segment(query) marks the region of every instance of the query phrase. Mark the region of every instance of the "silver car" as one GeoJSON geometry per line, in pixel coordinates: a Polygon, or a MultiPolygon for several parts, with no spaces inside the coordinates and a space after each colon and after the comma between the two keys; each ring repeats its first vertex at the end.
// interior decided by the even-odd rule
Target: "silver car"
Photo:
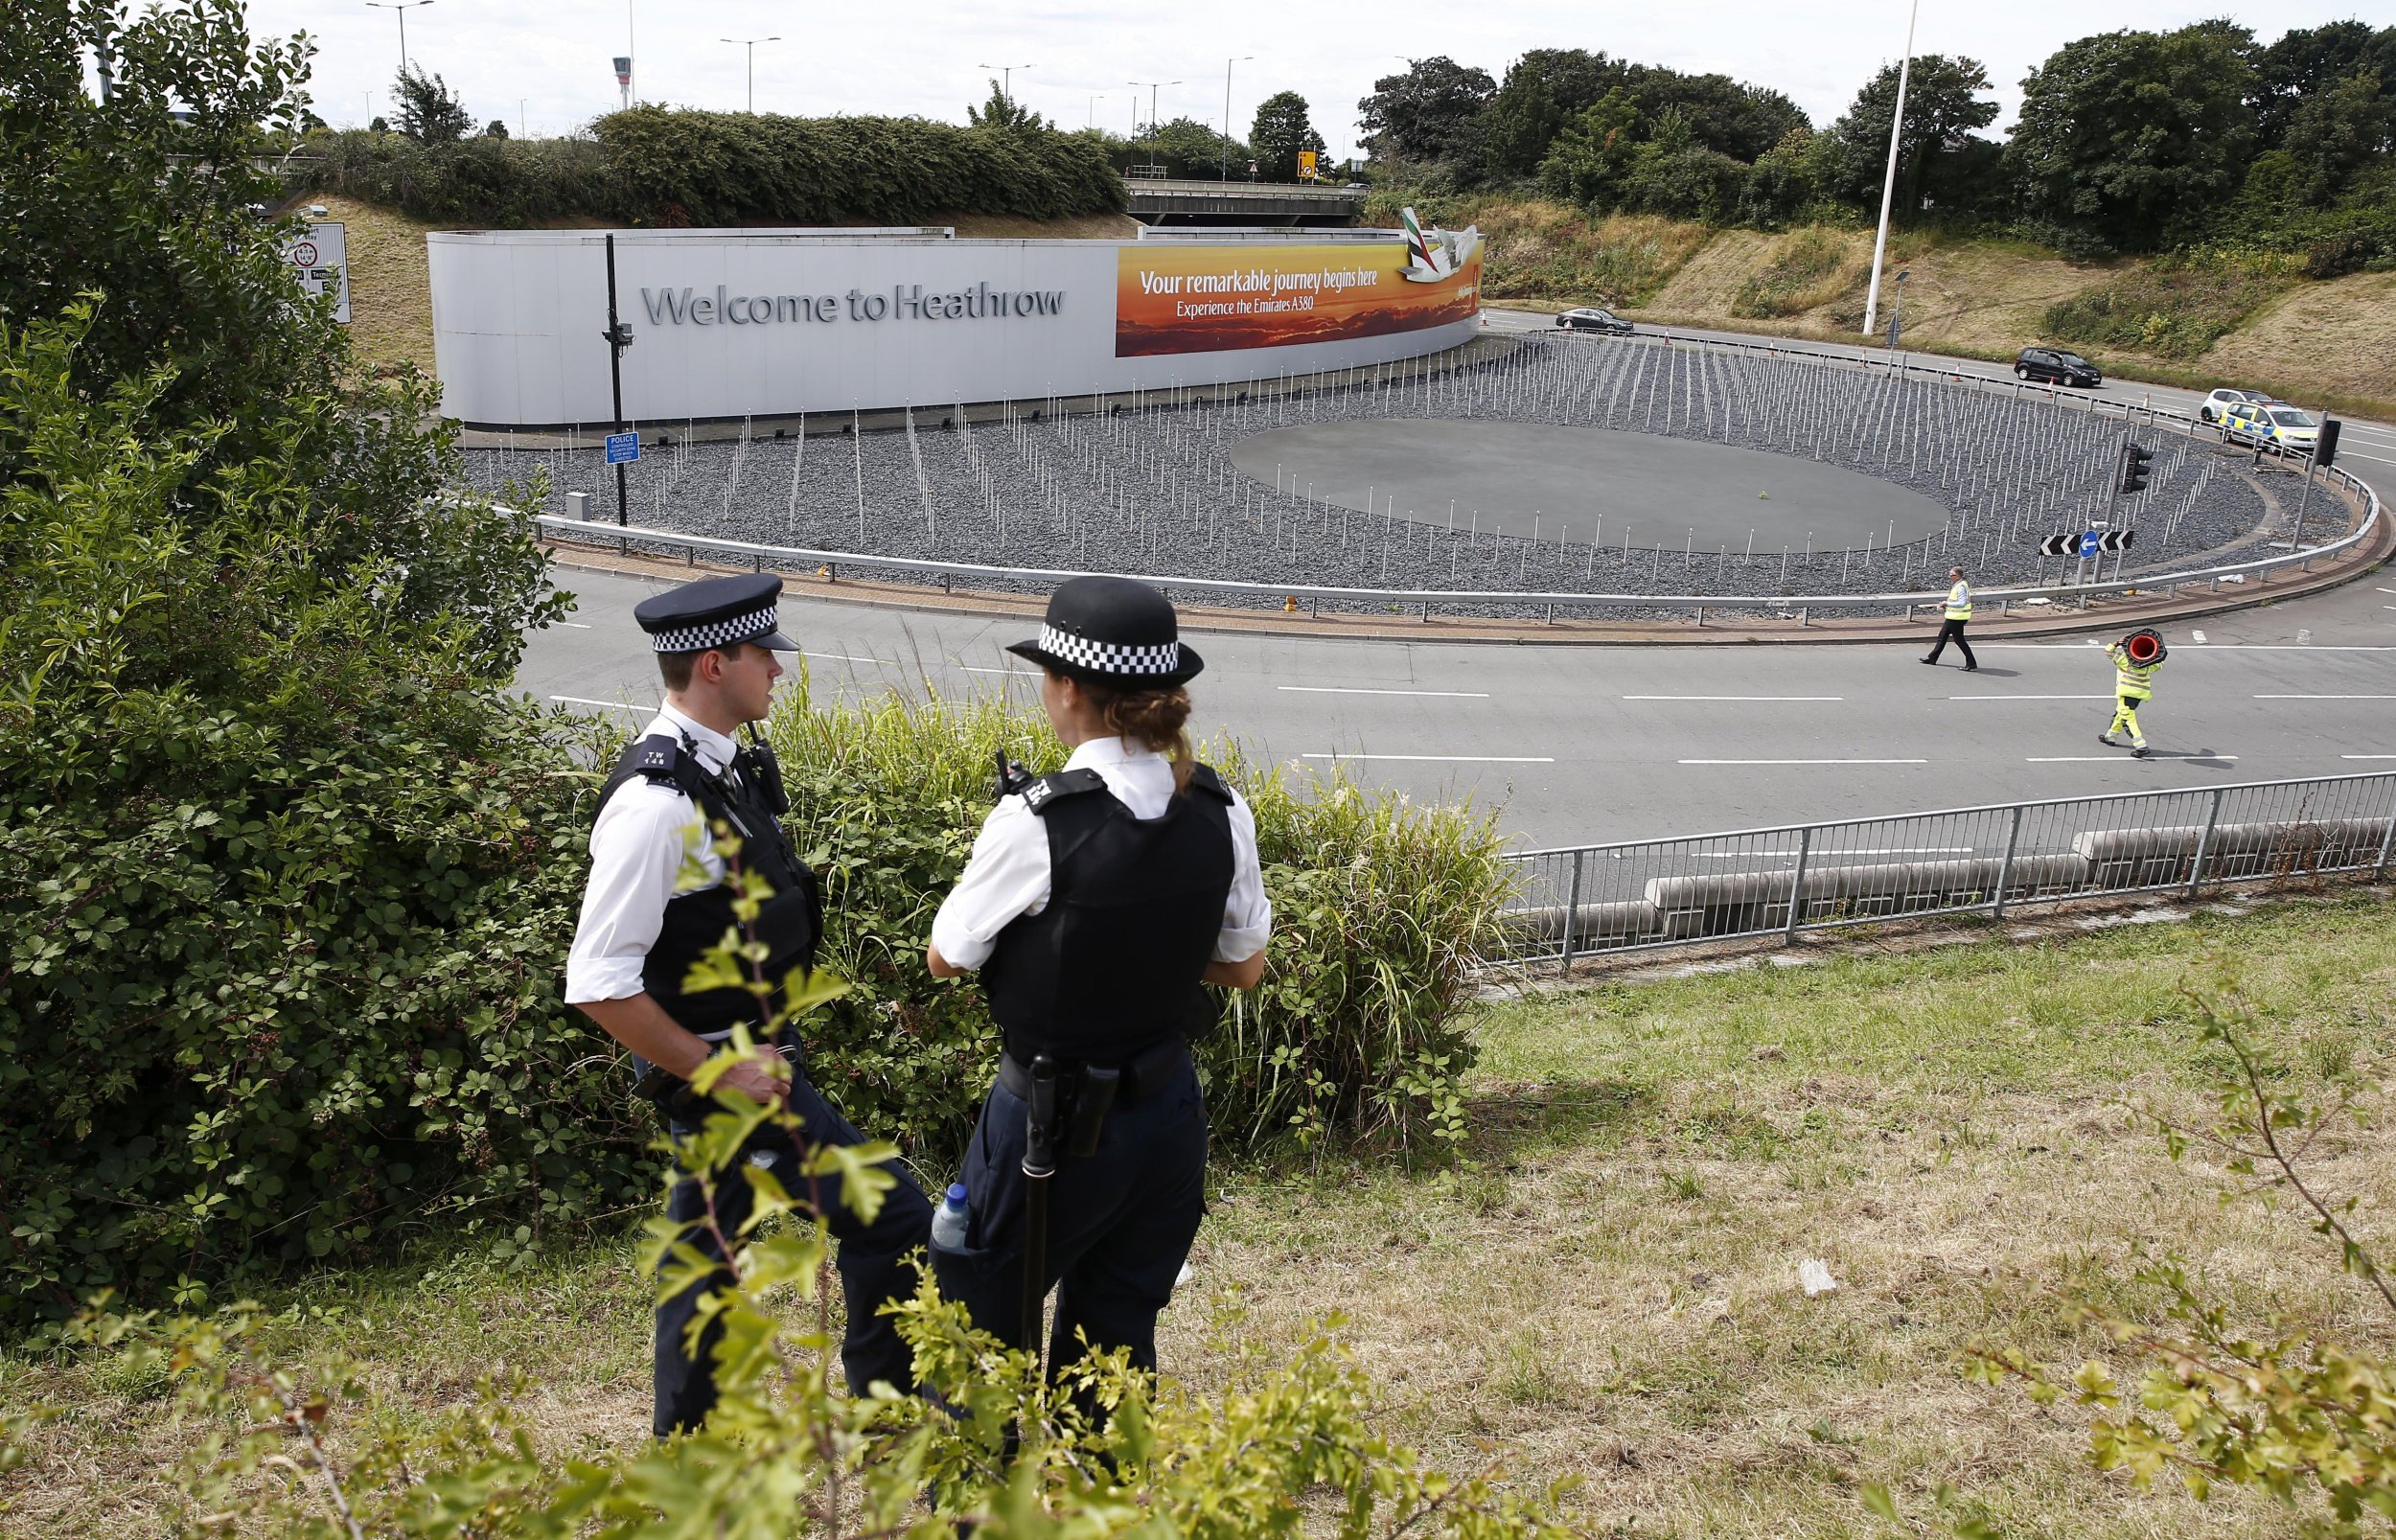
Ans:
{"type": "Polygon", "coordinates": [[[2222,388],[2212,391],[2200,404],[2198,416],[2200,422],[2207,425],[2217,424],[2223,420],[2231,407],[2241,404],[2264,404],[2271,399],[2268,394],[2258,391],[2231,388],[2222,388]]]}

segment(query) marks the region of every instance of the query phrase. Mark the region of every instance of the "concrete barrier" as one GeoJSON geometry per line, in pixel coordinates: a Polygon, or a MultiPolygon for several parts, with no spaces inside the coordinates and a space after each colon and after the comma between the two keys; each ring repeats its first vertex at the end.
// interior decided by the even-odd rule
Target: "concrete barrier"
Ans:
{"type": "Polygon", "coordinates": [[[2088,862],[2094,885],[2109,888],[2151,886],[2191,881],[2197,851],[2203,848],[2205,882],[2368,866],[2378,862],[2389,838],[2389,820],[2383,818],[2339,818],[2220,824],[2208,834],[2202,826],[2086,832],[2074,837],[2074,852],[2088,862]]]}

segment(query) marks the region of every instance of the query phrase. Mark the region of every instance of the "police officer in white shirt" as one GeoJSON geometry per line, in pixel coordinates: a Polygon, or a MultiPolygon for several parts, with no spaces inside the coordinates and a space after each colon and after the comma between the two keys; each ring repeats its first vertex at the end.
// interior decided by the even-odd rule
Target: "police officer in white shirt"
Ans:
{"type": "MultiPolygon", "coordinates": [[[[811,963],[820,927],[816,884],[779,822],[788,805],[772,747],[755,737],[744,747],[732,732],[767,717],[772,682],[784,673],[774,655],[796,647],[778,631],[779,577],[760,575],[703,579],[643,601],[634,617],[651,637],[666,689],[665,703],[605,781],[589,843],[593,867],[568,961],[565,998],[635,1056],[638,1093],[657,1104],[677,1137],[695,1133],[711,1108],[686,1082],[743,1020],[763,1036],[759,1002],[745,989],[684,990],[688,970],[737,923],[713,827],[724,824],[738,836],[740,864],[772,886],[751,932],[770,948],[766,975],[777,982],[811,963]],[[703,886],[681,885],[686,858],[704,872],[703,886]]],[[[913,1294],[917,1273],[908,1254],[928,1240],[932,1207],[903,1167],[872,1224],[862,1223],[841,1200],[839,1179],[806,1178],[787,1138],[764,1138],[753,1154],[791,1193],[811,1198],[832,1228],[848,1308],[842,1362],[852,1390],[861,1393],[876,1379],[911,1389],[911,1356],[879,1305],[913,1294]]],[[[656,1312],[655,1429],[658,1437],[701,1426],[716,1400],[713,1355],[722,1328],[712,1320],[692,1344],[687,1335],[703,1296],[729,1280],[722,1272],[663,1302],[656,1312]]],[[[785,1100],[812,1143],[858,1144],[865,1139],[808,1081],[796,1035],[790,1031],[717,1082],[759,1101],[785,1100]]],[[[749,1210],[750,1187],[738,1180],[718,1185],[720,1228],[732,1231],[749,1210]]],[[[704,1211],[700,1183],[685,1176],[669,1195],[668,1217],[687,1223],[704,1211]]],[[[691,1240],[711,1256],[719,1253],[703,1230],[691,1240]]]]}
{"type": "Polygon", "coordinates": [[[1186,683],[1202,666],[1163,593],[1130,579],[1087,576],[1055,590],[1039,638],[1008,649],[1043,667],[1041,697],[1051,725],[1072,751],[1063,771],[1023,783],[989,814],[964,872],[934,918],[927,963],[941,977],[979,969],[1005,1050],[964,1163],[971,1212],[963,1250],[932,1252],[943,1294],[967,1303],[978,1325],[1024,1347],[1048,1286],[1059,1291],[1048,1361],[1060,1368],[1081,1357],[1077,1332],[1097,1348],[1127,1347],[1136,1366],[1155,1368],[1155,1316],[1167,1301],[1203,1215],[1208,1124],[1187,1042],[1212,1025],[1215,1003],[1206,985],[1251,988],[1261,978],[1272,912],[1261,884],[1254,815],[1241,797],[1191,753],[1186,683]],[[1027,1306],[1025,1285],[1026,1215],[1048,1211],[1039,1281],[1027,1306]],[[1026,1138],[1048,1145],[1054,1159],[1045,1196],[1026,1191],[1026,1138]],[[1043,1129],[1030,1127],[1040,1078],[1049,1076],[1056,1114],[1043,1129]]]}

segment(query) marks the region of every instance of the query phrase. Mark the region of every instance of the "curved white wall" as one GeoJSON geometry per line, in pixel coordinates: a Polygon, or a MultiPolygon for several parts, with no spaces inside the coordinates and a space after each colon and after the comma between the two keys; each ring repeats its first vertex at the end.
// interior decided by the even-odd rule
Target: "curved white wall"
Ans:
{"type": "MultiPolygon", "coordinates": [[[[616,231],[618,314],[634,328],[624,364],[625,416],[636,423],[920,406],[1240,380],[1420,356],[1463,343],[1478,331],[1477,266],[1448,283],[1445,304],[1463,318],[1345,339],[1139,356],[1118,356],[1117,290],[1151,253],[1186,264],[1201,255],[1189,241],[1010,241],[806,232],[616,231]]],[[[437,368],[447,414],[474,425],[593,425],[611,420],[603,232],[439,232],[427,235],[437,368]]],[[[1389,300],[1384,324],[1428,298],[1400,280],[1406,250],[1400,240],[1357,241],[1323,232],[1204,245],[1232,270],[1282,250],[1335,245],[1339,261],[1389,300]]],[[[1344,291],[1325,304],[1355,317],[1356,297],[1344,291]]]]}

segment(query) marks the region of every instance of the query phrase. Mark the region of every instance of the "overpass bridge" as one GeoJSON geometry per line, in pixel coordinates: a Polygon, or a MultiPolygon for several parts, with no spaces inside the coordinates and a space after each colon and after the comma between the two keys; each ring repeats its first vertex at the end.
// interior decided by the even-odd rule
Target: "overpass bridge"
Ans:
{"type": "Polygon", "coordinates": [[[1353,223],[1363,207],[1365,191],[1329,184],[1294,184],[1152,178],[1134,175],[1124,179],[1129,197],[1127,213],[1144,224],[1160,227],[1259,226],[1310,227],[1343,227],[1353,223]]]}

